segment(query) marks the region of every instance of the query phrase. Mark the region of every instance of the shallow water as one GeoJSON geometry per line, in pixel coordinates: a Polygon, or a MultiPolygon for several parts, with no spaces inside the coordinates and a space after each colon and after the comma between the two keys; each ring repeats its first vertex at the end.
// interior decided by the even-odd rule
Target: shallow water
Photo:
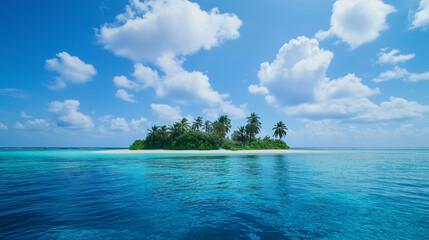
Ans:
{"type": "Polygon", "coordinates": [[[377,150],[336,150],[319,152],[276,155],[207,155],[203,156],[163,155],[115,155],[97,154],[97,150],[0,150],[0,239],[271,239],[426,239],[429,235],[429,150],[377,150]]]}

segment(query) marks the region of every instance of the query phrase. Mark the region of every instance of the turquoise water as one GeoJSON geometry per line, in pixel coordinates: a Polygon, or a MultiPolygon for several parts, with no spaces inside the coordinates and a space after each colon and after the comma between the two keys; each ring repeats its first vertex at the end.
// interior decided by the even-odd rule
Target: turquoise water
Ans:
{"type": "Polygon", "coordinates": [[[96,150],[0,150],[0,239],[427,239],[429,235],[429,150],[377,150],[340,150],[278,155],[207,155],[203,156],[169,155],[114,155],[98,154],[96,150]]]}

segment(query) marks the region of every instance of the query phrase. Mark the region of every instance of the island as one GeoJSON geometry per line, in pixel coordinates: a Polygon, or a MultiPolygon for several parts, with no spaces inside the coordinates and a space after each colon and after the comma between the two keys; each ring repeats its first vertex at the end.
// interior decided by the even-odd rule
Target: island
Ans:
{"type": "Polygon", "coordinates": [[[247,125],[240,127],[232,133],[230,139],[227,135],[231,128],[231,119],[226,115],[220,116],[216,121],[212,122],[208,120],[204,121],[202,117],[197,117],[191,125],[187,118],[183,118],[179,121],[167,127],[166,125],[160,126],[153,126],[149,129],[145,139],[135,140],[133,144],[129,146],[129,150],[145,150],[154,149],[177,150],[216,150],[223,149],[235,151],[242,150],[288,150],[289,146],[281,139],[287,135],[288,127],[281,121],[276,124],[273,129],[273,137],[279,139],[272,139],[269,135],[262,138],[255,137],[261,132],[261,126],[260,117],[255,113],[251,113],[247,120],[247,125]]]}

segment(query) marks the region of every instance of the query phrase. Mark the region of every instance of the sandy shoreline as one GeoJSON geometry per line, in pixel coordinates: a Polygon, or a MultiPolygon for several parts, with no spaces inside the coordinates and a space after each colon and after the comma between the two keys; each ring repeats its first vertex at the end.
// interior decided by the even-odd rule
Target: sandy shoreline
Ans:
{"type": "Polygon", "coordinates": [[[123,149],[121,150],[108,150],[98,151],[95,153],[110,154],[279,154],[302,153],[313,153],[318,151],[308,150],[241,150],[237,151],[225,150],[172,150],[131,150],[123,149]]]}

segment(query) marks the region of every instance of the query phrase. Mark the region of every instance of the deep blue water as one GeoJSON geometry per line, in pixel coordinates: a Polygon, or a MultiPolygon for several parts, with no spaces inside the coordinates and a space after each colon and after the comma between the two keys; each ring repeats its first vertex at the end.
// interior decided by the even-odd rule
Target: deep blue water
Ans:
{"type": "Polygon", "coordinates": [[[429,150],[390,150],[376,149],[372,150],[340,150],[278,155],[225,155],[221,156],[141,155],[115,155],[97,154],[97,150],[0,150],[0,239],[429,239],[429,150]]]}

